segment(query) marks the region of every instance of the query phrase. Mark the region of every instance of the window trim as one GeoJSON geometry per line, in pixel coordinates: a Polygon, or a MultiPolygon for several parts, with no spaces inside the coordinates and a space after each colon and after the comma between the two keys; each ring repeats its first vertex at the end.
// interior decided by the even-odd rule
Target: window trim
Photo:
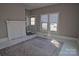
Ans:
{"type": "Polygon", "coordinates": [[[43,14],[40,15],[40,31],[42,31],[42,23],[43,23],[45,22],[41,22],[41,16],[44,15],[48,15],[48,19],[47,26],[47,32],[50,32],[48,31],[53,32],[58,32],[58,29],[59,25],[58,27],[59,21],[60,17],[59,19],[60,15],[60,14],[61,13],[57,12],[55,13],[43,14]],[[50,17],[49,19],[50,15],[49,17],[50,14],[57,14],[58,15],[57,19],[58,17],[57,24],[57,31],[50,31],[50,23],[51,25],[50,21],[50,17]]]}
{"type": "Polygon", "coordinates": [[[50,16],[47,14],[43,14],[41,15],[40,16],[40,31],[44,32],[42,31],[48,32],[48,19],[47,22],[42,22],[41,20],[41,16],[44,15],[50,16]],[[47,23],[47,29],[45,30],[42,29],[42,23],[47,23]]]}
{"type": "MultiPolygon", "coordinates": [[[[55,14],[58,16],[57,19],[57,23],[56,21],[57,27],[57,31],[53,31],[49,30],[51,32],[58,32],[58,27],[59,19],[59,14],[61,13],[57,12],[58,13],[51,13],[48,15],[55,14]]],[[[50,24],[52,24],[50,21],[50,15],[49,18],[49,27],[50,29],[50,24]]],[[[54,23],[54,22],[53,21],[53,23],[54,23]]]]}

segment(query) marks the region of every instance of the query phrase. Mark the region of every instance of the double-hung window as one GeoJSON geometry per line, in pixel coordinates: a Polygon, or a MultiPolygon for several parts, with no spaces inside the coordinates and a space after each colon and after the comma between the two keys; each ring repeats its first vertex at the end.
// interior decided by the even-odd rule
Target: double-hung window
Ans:
{"type": "Polygon", "coordinates": [[[45,15],[41,15],[41,28],[43,31],[47,31],[48,25],[47,27],[48,23],[48,15],[47,14],[45,15]]]}
{"type": "Polygon", "coordinates": [[[41,27],[42,31],[46,31],[57,32],[57,28],[59,16],[59,13],[51,13],[53,14],[49,14],[41,15],[41,27]]]}
{"type": "Polygon", "coordinates": [[[50,27],[50,31],[55,31],[56,32],[57,31],[57,27],[59,15],[58,13],[52,13],[54,14],[49,14],[49,21],[50,27]]]}

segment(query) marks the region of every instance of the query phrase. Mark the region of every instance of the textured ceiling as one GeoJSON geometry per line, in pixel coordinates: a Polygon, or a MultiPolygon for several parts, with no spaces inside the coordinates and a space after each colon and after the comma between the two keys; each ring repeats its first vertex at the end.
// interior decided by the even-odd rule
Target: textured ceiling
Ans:
{"type": "Polygon", "coordinates": [[[25,8],[30,10],[33,9],[44,7],[49,5],[53,5],[57,3],[25,3],[24,6],[25,4],[25,8]]]}

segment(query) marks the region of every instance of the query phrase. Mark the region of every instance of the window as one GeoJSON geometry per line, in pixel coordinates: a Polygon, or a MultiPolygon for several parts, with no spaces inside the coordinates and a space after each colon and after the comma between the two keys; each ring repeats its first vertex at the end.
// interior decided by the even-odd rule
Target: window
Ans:
{"type": "Polygon", "coordinates": [[[52,13],[54,14],[49,14],[41,15],[41,29],[46,31],[49,30],[47,31],[52,31],[57,32],[57,28],[59,16],[59,13],[52,13]],[[49,20],[49,21],[48,22],[48,20],[49,20]],[[49,29],[48,30],[48,28],[49,28],[49,29]]]}
{"type": "Polygon", "coordinates": [[[47,30],[47,23],[42,23],[42,28],[43,30],[47,30]]]}
{"type": "Polygon", "coordinates": [[[55,23],[51,23],[50,26],[50,31],[57,31],[57,24],[55,23]]]}
{"type": "Polygon", "coordinates": [[[47,31],[48,19],[48,15],[41,15],[41,18],[42,30],[46,30],[47,31]]]}
{"type": "Polygon", "coordinates": [[[58,19],[59,14],[57,13],[53,14],[49,14],[49,18],[50,26],[50,31],[55,31],[56,33],[57,29],[58,19]]]}
{"type": "Polygon", "coordinates": [[[31,17],[31,25],[35,25],[35,17],[31,17]]]}

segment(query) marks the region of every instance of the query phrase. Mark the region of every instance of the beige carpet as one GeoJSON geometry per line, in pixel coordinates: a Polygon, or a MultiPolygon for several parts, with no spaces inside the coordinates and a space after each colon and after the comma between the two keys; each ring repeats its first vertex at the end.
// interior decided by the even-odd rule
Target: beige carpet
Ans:
{"type": "Polygon", "coordinates": [[[29,40],[18,44],[10,47],[5,48],[0,50],[0,55],[5,56],[57,56],[59,53],[63,44],[63,42],[56,41],[60,44],[58,47],[53,43],[57,43],[53,41],[55,40],[52,40],[40,37],[36,37],[34,38],[29,40]]]}

